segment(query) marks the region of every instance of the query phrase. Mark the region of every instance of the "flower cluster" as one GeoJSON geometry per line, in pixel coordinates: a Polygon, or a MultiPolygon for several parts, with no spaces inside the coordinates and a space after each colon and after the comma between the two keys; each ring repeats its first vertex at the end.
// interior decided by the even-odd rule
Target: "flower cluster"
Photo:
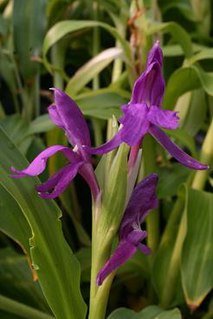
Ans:
{"type": "MultiPolygon", "coordinates": [[[[84,178],[89,185],[94,199],[98,197],[100,191],[92,165],[91,160],[91,154],[104,154],[116,148],[122,143],[128,144],[131,148],[135,147],[139,149],[146,134],[150,134],[178,161],[182,164],[190,168],[201,170],[207,169],[208,166],[197,161],[187,154],[176,145],[171,140],[162,129],[176,129],[178,126],[178,117],[176,112],[162,109],[162,102],[165,86],[162,71],[163,56],[158,40],[153,46],[149,53],[147,61],[146,69],[136,81],[133,88],[131,100],[128,104],[121,107],[123,114],[119,120],[120,127],[116,135],[108,142],[94,149],[91,145],[89,130],[86,122],[79,108],[71,98],[59,89],[53,89],[54,93],[54,104],[48,108],[49,115],[52,121],[59,127],[65,131],[68,141],[73,148],[61,145],[50,146],[38,155],[26,169],[18,170],[12,167],[13,177],[18,178],[26,176],[36,176],[40,174],[45,170],[48,158],[58,152],[62,152],[69,162],[45,182],[37,187],[39,194],[42,198],[49,199],[59,196],[66,188],[78,173],[84,178]]],[[[147,233],[140,226],[148,212],[152,209],[157,207],[156,187],[158,178],[156,174],[151,174],[138,184],[133,191],[124,213],[120,226],[119,233],[119,243],[117,248],[110,258],[99,272],[97,278],[97,284],[101,285],[105,278],[125,262],[139,249],[146,254],[150,249],[140,242],[147,237],[147,233]]]]}
{"type": "Polygon", "coordinates": [[[149,52],[146,69],[136,81],[134,85],[131,100],[127,105],[122,105],[123,116],[118,120],[121,124],[120,129],[113,139],[99,147],[96,148],[84,147],[93,154],[102,154],[110,151],[117,147],[122,143],[126,143],[130,146],[140,146],[145,135],[148,134],[152,135],[177,161],[187,167],[198,170],[203,170],[208,168],[208,166],[197,161],[183,151],[174,143],[170,139],[161,128],[168,129],[175,129],[179,126],[177,112],[162,109],[161,105],[164,92],[164,81],[162,73],[162,67],[163,55],[158,40],[149,52]]]}

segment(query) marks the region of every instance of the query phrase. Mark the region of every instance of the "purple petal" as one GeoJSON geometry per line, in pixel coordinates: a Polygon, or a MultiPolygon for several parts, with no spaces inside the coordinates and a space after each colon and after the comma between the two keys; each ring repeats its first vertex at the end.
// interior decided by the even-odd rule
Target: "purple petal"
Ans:
{"type": "Polygon", "coordinates": [[[171,140],[166,134],[157,127],[153,125],[153,126],[150,127],[149,132],[171,155],[179,162],[185,166],[193,169],[200,170],[204,170],[208,169],[208,165],[200,163],[200,162],[194,159],[190,156],[187,154],[174,143],[171,140]]]}
{"type": "Polygon", "coordinates": [[[51,119],[54,124],[61,128],[65,130],[65,127],[63,122],[57,109],[56,105],[50,105],[48,108],[48,112],[51,119]]]}
{"type": "Polygon", "coordinates": [[[84,145],[83,148],[87,153],[92,154],[104,154],[109,152],[116,148],[122,143],[121,136],[121,129],[111,140],[98,147],[94,148],[90,147],[84,145]]]}
{"type": "Polygon", "coordinates": [[[136,246],[138,246],[138,245],[141,241],[147,237],[147,232],[142,230],[138,228],[139,229],[134,229],[133,227],[133,230],[127,235],[126,240],[130,243],[136,246]]]}
{"type": "Polygon", "coordinates": [[[147,60],[147,66],[151,64],[156,61],[162,66],[163,62],[163,56],[162,49],[161,49],[159,41],[156,41],[153,46],[149,52],[147,60]]]}
{"type": "Polygon", "coordinates": [[[157,208],[158,202],[156,194],[156,190],[158,179],[157,174],[151,174],[142,180],[134,189],[129,201],[122,220],[120,230],[120,238],[126,238],[132,229],[132,225],[142,223],[142,222],[147,214],[151,209],[157,208]]]}
{"type": "Polygon", "coordinates": [[[157,61],[156,59],[154,63],[149,64],[147,68],[136,81],[133,88],[132,97],[130,103],[134,104],[141,103],[146,103],[148,106],[153,105],[161,105],[164,92],[164,80],[162,75],[161,66],[157,61]]]}
{"type": "Polygon", "coordinates": [[[54,88],[54,96],[55,104],[57,111],[51,106],[49,112],[52,119],[56,124],[65,129],[68,138],[70,143],[74,146],[75,145],[86,145],[91,146],[89,130],[86,122],[84,118],[82,113],[76,103],[66,94],[61,90],[54,88]]]}
{"type": "Polygon", "coordinates": [[[142,250],[140,251],[146,255],[150,253],[151,251],[146,245],[141,243],[141,241],[147,237],[147,232],[140,229],[134,229],[128,234],[127,239],[128,242],[133,244],[134,245],[139,249],[142,250]]]}
{"type": "Polygon", "coordinates": [[[146,104],[142,103],[140,104],[129,104],[127,107],[126,105],[122,107],[124,114],[119,120],[119,122],[124,125],[123,126],[120,131],[122,141],[126,143],[131,146],[133,146],[139,144],[144,136],[148,131],[149,127],[149,122],[147,119],[148,110],[149,110],[146,104]]]}
{"type": "Polygon", "coordinates": [[[177,112],[172,111],[168,110],[163,110],[161,109],[157,106],[151,106],[149,110],[148,117],[148,119],[151,123],[164,128],[167,129],[176,129],[179,125],[179,117],[177,116],[177,112]]]}
{"type": "Polygon", "coordinates": [[[73,158],[74,155],[72,151],[67,147],[59,145],[55,145],[46,149],[39,154],[31,163],[28,167],[22,170],[18,170],[13,167],[11,167],[11,171],[15,173],[15,174],[11,176],[14,178],[20,178],[26,176],[36,176],[41,174],[45,169],[48,158],[58,152],[63,152],[65,156],[69,158],[73,158]]]}
{"type": "Polygon", "coordinates": [[[127,241],[122,240],[119,244],[117,248],[111,257],[99,272],[97,276],[97,281],[96,279],[97,285],[99,285],[100,286],[108,275],[117,269],[122,265],[130,258],[133,256],[136,251],[137,248],[132,244],[127,241]]]}
{"type": "Polygon", "coordinates": [[[139,250],[140,248],[140,250],[143,254],[148,255],[151,253],[151,249],[144,244],[140,243],[139,243],[137,247],[139,250]]]}
{"type": "Polygon", "coordinates": [[[74,164],[69,164],[61,169],[44,183],[38,186],[37,187],[37,192],[38,190],[40,196],[45,199],[53,199],[59,196],[68,186],[70,182],[71,182],[78,172],[78,171],[83,164],[85,162],[81,161],[83,162],[72,163],[74,164]]]}
{"type": "Polygon", "coordinates": [[[83,177],[88,184],[89,186],[94,199],[97,199],[100,194],[100,190],[98,182],[95,174],[94,171],[92,164],[87,162],[88,163],[84,163],[84,164],[79,170],[80,175],[83,177]]]}

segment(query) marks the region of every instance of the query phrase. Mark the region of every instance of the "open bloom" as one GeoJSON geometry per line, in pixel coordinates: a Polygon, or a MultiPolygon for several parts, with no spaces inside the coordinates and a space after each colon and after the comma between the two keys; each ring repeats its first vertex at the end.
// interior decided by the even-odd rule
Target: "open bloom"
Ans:
{"type": "Polygon", "coordinates": [[[65,189],[76,175],[78,173],[80,173],[89,185],[94,197],[98,196],[99,189],[96,180],[92,165],[90,160],[90,156],[82,146],[83,145],[91,146],[89,130],[86,122],[80,110],[74,101],[62,91],[58,89],[54,89],[54,104],[48,107],[49,116],[56,125],[64,130],[69,142],[74,148],[67,147],[62,145],[56,145],[48,147],[35,158],[28,167],[22,170],[18,170],[13,167],[11,169],[13,173],[12,177],[19,178],[26,176],[36,176],[41,174],[45,170],[48,158],[58,152],[62,152],[69,162],[62,168],[45,182],[37,187],[37,190],[42,198],[52,199],[60,195],[65,189]]]}
{"type": "Polygon", "coordinates": [[[149,53],[147,61],[146,69],[136,81],[134,85],[131,100],[127,105],[122,105],[123,116],[118,120],[121,124],[120,129],[116,135],[108,142],[96,148],[89,150],[94,154],[101,154],[112,150],[117,147],[123,142],[127,143],[130,147],[140,146],[141,143],[146,133],[150,134],[178,161],[182,164],[190,168],[202,170],[208,168],[208,166],[201,163],[194,159],[183,151],[175,144],[170,139],[161,128],[168,129],[175,129],[179,126],[177,113],[169,110],[163,110],[161,107],[164,91],[164,80],[162,74],[162,68],[163,56],[158,40],[153,46],[149,53]]]}
{"type": "Polygon", "coordinates": [[[158,201],[156,195],[156,189],[158,178],[157,174],[151,174],[136,186],[131,196],[126,209],[122,220],[119,231],[119,242],[118,246],[110,258],[99,272],[97,276],[97,284],[101,285],[107,276],[118,268],[134,255],[137,249],[141,250],[144,254],[148,254],[150,251],[146,245],[140,242],[147,237],[147,232],[142,230],[140,225],[150,210],[156,208],[158,204],[158,201]]]}

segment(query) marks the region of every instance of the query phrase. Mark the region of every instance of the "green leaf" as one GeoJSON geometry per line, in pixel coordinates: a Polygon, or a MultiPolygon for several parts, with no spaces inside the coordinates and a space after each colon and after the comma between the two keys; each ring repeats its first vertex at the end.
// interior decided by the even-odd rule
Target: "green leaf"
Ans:
{"type": "Polygon", "coordinates": [[[19,180],[13,179],[9,176],[10,167],[22,168],[27,166],[27,163],[4,132],[0,129],[1,151],[0,156],[1,184],[11,195],[16,201],[21,209],[31,228],[33,236],[30,241],[31,245],[31,255],[34,268],[37,273],[41,287],[50,307],[57,318],[58,319],[85,318],[86,306],[80,292],[80,267],[78,262],[64,238],[60,220],[61,213],[56,204],[52,201],[47,201],[39,199],[34,188],[37,178],[24,178],[19,180]]]}
{"type": "Polygon", "coordinates": [[[135,312],[132,310],[125,308],[120,308],[118,309],[117,309],[106,318],[109,319],[133,319],[135,316],[135,312]]]}
{"type": "Polygon", "coordinates": [[[91,248],[87,247],[83,248],[81,248],[76,254],[76,256],[80,263],[81,267],[81,280],[85,282],[89,282],[90,281],[91,265],[91,248]]]}
{"type": "Polygon", "coordinates": [[[209,72],[205,72],[201,67],[193,65],[188,67],[183,67],[175,71],[171,76],[168,82],[164,98],[164,107],[167,109],[173,109],[178,98],[183,94],[189,91],[202,87],[206,93],[212,96],[213,94],[213,73],[209,72]]]}
{"type": "Polygon", "coordinates": [[[121,111],[120,106],[127,103],[128,99],[128,92],[122,90],[112,89],[106,88],[108,89],[99,89],[94,92],[90,92],[82,94],[76,97],[76,101],[84,114],[90,116],[97,118],[104,119],[110,119],[114,114],[117,118],[121,115],[121,111]]]}
{"type": "Polygon", "coordinates": [[[13,300],[4,296],[0,295],[0,309],[5,310],[16,315],[17,313],[22,317],[20,318],[24,318],[29,319],[27,318],[36,319],[53,319],[53,317],[38,310],[21,303],[13,300]]]}
{"type": "Polygon", "coordinates": [[[163,32],[170,33],[175,41],[180,44],[184,53],[186,57],[190,57],[192,54],[192,45],[191,40],[189,35],[185,30],[184,28],[183,28],[178,24],[174,22],[168,22],[166,23],[153,23],[148,30],[148,34],[150,34],[150,35],[157,32],[163,32]]]}
{"type": "Polygon", "coordinates": [[[17,254],[12,248],[6,247],[8,248],[0,249],[0,294],[30,306],[36,309],[39,309],[45,312],[51,312],[46,302],[39,285],[37,281],[33,280],[33,276],[32,271],[29,266],[29,261],[25,256],[17,254]]]}
{"type": "MultiPolygon", "coordinates": [[[[202,128],[205,122],[207,111],[206,95],[203,89],[197,89],[199,90],[194,90],[190,93],[190,99],[187,112],[186,112],[185,116],[181,117],[181,109],[180,111],[180,115],[181,121],[182,123],[181,128],[183,128],[184,133],[188,132],[191,136],[196,136],[196,135],[202,128]]],[[[186,145],[191,151],[194,155],[194,151],[190,147],[186,145]]],[[[187,105],[182,105],[183,108],[187,109],[187,105]]],[[[193,142],[192,146],[194,144],[194,140],[193,142]]],[[[177,108],[174,109],[177,110],[177,108]]],[[[181,108],[181,104],[180,107],[181,108]]]]}
{"type": "Polygon", "coordinates": [[[178,193],[178,197],[176,202],[167,222],[167,224],[163,234],[161,240],[158,250],[155,257],[152,272],[152,279],[161,304],[165,307],[179,303],[183,301],[183,296],[180,277],[180,267],[182,247],[186,233],[186,212],[184,209],[185,192],[183,187],[181,187],[178,193]]]}
{"type": "Polygon", "coordinates": [[[164,105],[165,109],[173,109],[175,105],[177,100],[180,96],[186,92],[196,89],[200,87],[200,82],[195,69],[192,67],[184,67],[175,71],[171,76],[167,84],[164,99],[164,105]]]}
{"type": "Polygon", "coordinates": [[[132,71],[133,65],[131,49],[129,44],[120,34],[116,29],[108,25],[108,24],[97,21],[84,21],[78,20],[80,21],[72,20],[65,21],[67,20],[56,23],[50,30],[49,30],[45,37],[43,45],[43,55],[44,61],[46,68],[50,71],[51,69],[47,59],[47,54],[50,48],[61,39],[68,34],[72,32],[73,32],[87,28],[100,27],[112,34],[112,36],[116,38],[120,43],[127,61],[128,66],[132,71]]]}
{"type": "Polygon", "coordinates": [[[67,85],[66,88],[66,93],[67,93],[73,96],[75,95],[89,82],[107,66],[117,58],[122,56],[122,50],[119,48],[110,48],[103,51],[97,55],[80,68],[70,80],[67,85]]]}
{"type": "Polygon", "coordinates": [[[38,63],[34,62],[31,60],[33,56],[38,56],[41,50],[46,19],[45,11],[46,1],[44,0],[24,0],[20,1],[18,0],[14,0],[13,15],[13,29],[14,35],[15,49],[17,53],[20,67],[22,74],[25,79],[30,79],[38,70],[38,63]],[[24,36],[24,42],[23,39],[23,34],[24,36]]]}
{"type": "Polygon", "coordinates": [[[181,319],[181,315],[179,310],[177,309],[176,309],[165,311],[160,308],[156,306],[148,306],[148,307],[137,313],[132,310],[125,308],[121,308],[114,311],[107,319],[156,319],[181,319]]]}
{"type": "Polygon", "coordinates": [[[187,201],[186,205],[187,209],[187,234],[184,242],[181,263],[181,271],[183,287],[186,301],[192,310],[198,307],[204,299],[208,293],[213,287],[213,257],[212,253],[213,233],[212,229],[213,221],[212,206],[213,208],[213,194],[198,190],[190,189],[186,189],[187,195],[187,201]]]}
{"type": "Polygon", "coordinates": [[[187,63],[191,65],[199,61],[207,59],[213,59],[213,49],[209,48],[205,49],[203,49],[188,59],[187,58],[187,63]]]}
{"type": "Polygon", "coordinates": [[[30,227],[20,208],[16,202],[10,194],[0,185],[0,205],[1,209],[0,218],[0,230],[11,238],[19,244],[25,252],[30,256],[30,251],[29,240],[32,235],[30,227]]]}
{"type": "Polygon", "coordinates": [[[159,173],[158,171],[159,177],[158,187],[157,190],[158,198],[167,198],[173,196],[175,196],[180,185],[185,182],[190,173],[189,169],[177,163],[174,163],[174,164],[168,167],[164,167],[160,168],[159,173]]]}
{"type": "Polygon", "coordinates": [[[28,148],[29,148],[30,144],[32,141],[32,136],[29,136],[29,124],[18,114],[12,114],[14,115],[7,116],[0,121],[0,125],[5,131],[10,138],[20,151],[24,154],[26,154],[28,148]]]}
{"type": "Polygon", "coordinates": [[[171,1],[161,1],[162,5],[161,8],[163,13],[171,9],[179,10],[184,16],[187,19],[195,22],[198,21],[198,17],[196,17],[194,13],[190,4],[186,1],[181,2],[183,1],[169,0],[171,1]]]}
{"type": "Polygon", "coordinates": [[[39,116],[34,120],[30,123],[29,130],[29,134],[36,134],[46,132],[54,128],[55,126],[55,124],[51,121],[49,116],[48,114],[44,114],[44,115],[39,116]]]}

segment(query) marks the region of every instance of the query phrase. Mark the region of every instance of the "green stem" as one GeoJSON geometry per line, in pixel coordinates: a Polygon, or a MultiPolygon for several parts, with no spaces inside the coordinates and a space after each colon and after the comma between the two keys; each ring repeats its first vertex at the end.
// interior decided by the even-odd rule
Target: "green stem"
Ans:
{"type": "Polygon", "coordinates": [[[169,266],[166,271],[167,271],[167,275],[164,284],[164,288],[160,299],[160,303],[163,308],[167,308],[170,304],[173,299],[176,290],[180,261],[180,254],[182,249],[182,245],[185,237],[185,214],[181,214],[184,208],[184,197],[180,194],[174,206],[172,211],[168,222],[162,237],[161,246],[166,246],[166,244],[173,234],[177,232],[177,225],[180,225],[178,232],[176,241],[174,245],[174,248],[171,255],[169,266]]]}
{"type": "Polygon", "coordinates": [[[186,213],[184,213],[181,218],[180,225],[179,227],[177,236],[172,254],[167,272],[166,282],[163,284],[165,285],[162,296],[161,297],[161,305],[163,308],[167,308],[171,303],[177,286],[177,280],[180,267],[181,258],[180,258],[182,250],[182,248],[186,233],[186,217],[187,219],[186,213]]]}
{"type": "Polygon", "coordinates": [[[96,283],[96,278],[99,271],[109,257],[111,249],[111,245],[105,243],[105,239],[101,234],[97,232],[98,228],[98,217],[100,214],[100,199],[93,204],[93,214],[92,237],[92,254],[91,271],[90,294],[90,302],[89,315],[89,319],[104,319],[106,311],[110,289],[114,274],[109,275],[105,280],[102,285],[103,286],[98,287],[96,283]]]}
{"type": "MultiPolygon", "coordinates": [[[[153,139],[149,136],[146,136],[143,142],[143,156],[142,154],[143,162],[143,169],[140,173],[139,177],[145,176],[151,173],[156,172],[157,169],[156,164],[156,156],[155,143],[153,139]]],[[[159,244],[159,240],[160,236],[159,231],[159,213],[158,209],[154,209],[146,218],[146,223],[148,234],[148,240],[147,242],[153,253],[156,252],[157,248],[159,244]]]]}
{"type": "MultiPolygon", "coordinates": [[[[93,31],[93,56],[97,56],[95,55],[98,54],[100,47],[100,30],[97,26],[93,31]]],[[[99,0],[94,0],[93,3],[93,17],[95,21],[98,20],[99,16],[99,0]]],[[[98,74],[94,77],[93,82],[93,89],[98,89],[100,85],[99,76],[98,74]]]]}
{"type": "Polygon", "coordinates": [[[61,89],[63,89],[64,83],[63,78],[60,71],[57,71],[57,68],[60,70],[63,69],[64,65],[64,48],[65,50],[64,42],[60,42],[62,43],[56,44],[54,45],[51,51],[51,56],[52,62],[53,64],[56,68],[54,71],[53,81],[54,87],[61,89]]]}
{"type": "Polygon", "coordinates": [[[52,316],[44,313],[39,310],[33,308],[29,306],[23,304],[17,301],[15,301],[7,297],[0,295],[0,309],[13,314],[18,315],[23,318],[32,319],[55,319],[52,316]]]}
{"type": "MultiPolygon", "coordinates": [[[[93,126],[94,132],[95,146],[97,146],[103,144],[102,131],[102,125],[101,120],[93,118],[91,121],[93,126]]],[[[99,52],[100,48],[100,30],[97,26],[93,31],[93,47],[92,49],[94,58],[99,52]]],[[[99,13],[100,15],[99,8],[99,0],[94,0],[93,3],[93,18],[95,21],[99,20],[99,13]]],[[[100,86],[100,81],[99,74],[97,74],[94,78],[92,82],[93,88],[93,90],[98,90],[100,86]]]]}
{"type": "MultiPolygon", "coordinates": [[[[213,158],[213,144],[212,140],[213,134],[213,118],[207,133],[202,147],[200,159],[202,163],[203,162],[209,164],[211,164],[211,162],[213,158]]],[[[203,170],[205,171],[196,171],[192,184],[192,188],[201,190],[204,188],[206,180],[207,180],[208,176],[208,170],[203,170]]]]}
{"type": "Polygon", "coordinates": [[[34,91],[34,98],[33,100],[35,104],[35,116],[38,117],[40,113],[40,90],[39,92],[40,88],[40,77],[38,72],[36,76],[35,75],[34,91]]]}

